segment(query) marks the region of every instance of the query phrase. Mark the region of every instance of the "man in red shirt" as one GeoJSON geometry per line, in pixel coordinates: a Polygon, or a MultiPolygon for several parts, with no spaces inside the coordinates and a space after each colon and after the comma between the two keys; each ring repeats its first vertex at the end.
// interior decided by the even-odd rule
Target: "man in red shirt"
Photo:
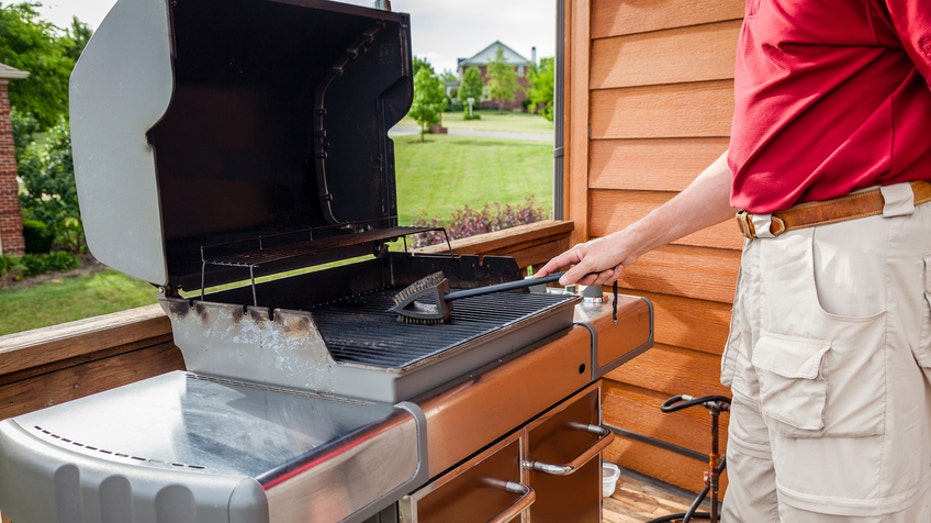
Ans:
{"type": "Polygon", "coordinates": [[[722,382],[733,390],[727,455],[729,484],[723,507],[723,522],[931,522],[931,202],[931,9],[921,0],[748,0],[735,71],[735,110],[730,148],[675,198],[624,230],[576,246],[545,264],[538,277],[571,265],[560,283],[604,284],[616,280],[621,270],[647,251],[735,215],[746,239],[729,338],[722,360],[722,382]]]}

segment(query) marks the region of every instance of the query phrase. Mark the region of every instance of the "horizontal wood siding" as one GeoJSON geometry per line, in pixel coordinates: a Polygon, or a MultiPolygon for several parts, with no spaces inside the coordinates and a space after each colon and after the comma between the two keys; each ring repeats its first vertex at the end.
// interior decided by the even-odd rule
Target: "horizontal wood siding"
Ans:
{"type": "Polygon", "coordinates": [[[650,0],[593,0],[591,9],[593,13],[591,31],[592,37],[597,39],[619,35],[632,34],[683,27],[695,26],[727,20],[742,19],[744,4],[743,0],[650,0]]]}
{"type": "Polygon", "coordinates": [[[592,139],[618,139],[714,137],[728,136],[733,108],[732,80],[686,84],[612,89],[591,91],[591,127],[592,139]]]}
{"type": "Polygon", "coordinates": [[[694,179],[695,175],[717,158],[728,145],[728,137],[699,138],[685,138],[631,139],[604,139],[591,142],[591,177],[589,181],[589,189],[600,189],[662,191],[678,191],[684,188],[694,179]]]}
{"type": "MultiPolygon", "coordinates": [[[[636,191],[606,190],[591,188],[590,193],[590,208],[591,224],[590,233],[594,236],[602,236],[624,227],[645,216],[652,210],[675,196],[676,191],[636,191]]],[[[739,234],[736,224],[732,222],[724,222],[682,238],[675,244],[737,249],[741,247],[743,237],[739,234]]]]}
{"type": "Polygon", "coordinates": [[[591,89],[599,89],[708,81],[731,77],[736,56],[732,37],[739,28],[740,20],[735,20],[682,28],[597,39],[593,41],[591,73],[591,89]]]}
{"type": "MultiPolygon", "coordinates": [[[[585,228],[573,237],[577,241],[604,236],[629,225],[672,198],[727,148],[733,109],[733,71],[744,0],[570,0],[570,19],[589,15],[590,25],[568,24],[569,56],[589,56],[586,83],[576,78],[567,83],[567,98],[577,102],[567,108],[567,187],[585,187],[566,198],[568,214],[585,228]]],[[[658,408],[669,397],[680,394],[696,396],[730,393],[719,382],[720,357],[726,340],[742,242],[734,223],[727,222],[688,236],[643,256],[618,280],[625,292],[650,298],[655,308],[655,347],[609,374],[604,390],[605,423],[701,453],[710,453],[711,417],[707,409],[696,407],[665,415],[658,408]]],[[[707,463],[622,436],[606,451],[606,457],[625,467],[693,491],[700,491],[707,463]]],[[[722,446],[725,442],[727,415],[721,417],[722,446]]]]}

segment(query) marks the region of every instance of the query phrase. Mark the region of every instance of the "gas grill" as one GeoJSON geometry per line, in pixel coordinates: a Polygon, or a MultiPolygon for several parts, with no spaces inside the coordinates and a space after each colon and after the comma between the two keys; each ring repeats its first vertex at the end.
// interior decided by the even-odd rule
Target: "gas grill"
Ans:
{"type": "Polygon", "coordinates": [[[494,448],[499,460],[517,465],[508,481],[479,480],[480,491],[491,485],[514,503],[494,517],[504,522],[546,503],[539,494],[549,488],[532,474],[576,475],[600,493],[598,454],[613,436],[599,425],[598,379],[652,344],[652,308],[641,298],[602,295],[600,288],[498,292],[458,299],[449,318],[437,324],[405,323],[390,309],[397,292],[431,274],[442,271],[452,289],[473,289],[523,278],[513,258],[408,252],[407,238],[431,229],[398,225],[391,127],[405,115],[412,98],[409,15],[316,0],[119,0],[91,39],[71,78],[71,119],[75,169],[82,215],[91,252],[105,264],[154,284],[187,369],[0,422],[0,510],[15,521],[246,522],[431,520],[415,507],[431,505],[421,499],[442,485],[456,485],[463,468],[494,448]],[[582,452],[564,466],[544,465],[530,455],[537,424],[582,452]],[[558,436],[546,421],[574,408],[568,436],[558,436]]]}

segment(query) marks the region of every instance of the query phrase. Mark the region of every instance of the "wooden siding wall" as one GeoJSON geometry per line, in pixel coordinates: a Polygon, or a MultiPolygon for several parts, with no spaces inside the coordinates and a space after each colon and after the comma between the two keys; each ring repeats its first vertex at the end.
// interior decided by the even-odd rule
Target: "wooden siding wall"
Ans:
{"type": "MultiPolygon", "coordinates": [[[[732,90],[736,43],[744,8],[743,0],[567,0],[567,49],[566,210],[576,226],[573,243],[602,236],[632,223],[675,195],[727,148],[733,105],[732,90]]],[[[742,241],[732,221],[689,236],[642,257],[619,281],[625,292],[650,298],[655,306],[655,348],[608,375],[604,397],[606,423],[705,454],[711,449],[711,417],[707,409],[695,407],[671,414],[661,414],[660,405],[672,395],[730,394],[718,381],[720,357],[726,339],[742,241]]],[[[657,447],[621,437],[606,451],[606,458],[628,468],[696,492],[702,488],[702,475],[708,464],[657,447]]],[[[726,441],[727,414],[721,416],[722,446],[726,441]]]]}

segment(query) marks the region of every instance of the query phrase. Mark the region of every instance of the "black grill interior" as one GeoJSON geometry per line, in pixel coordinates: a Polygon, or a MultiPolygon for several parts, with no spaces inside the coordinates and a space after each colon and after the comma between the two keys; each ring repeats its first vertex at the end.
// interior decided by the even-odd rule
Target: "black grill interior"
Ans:
{"type": "Polygon", "coordinates": [[[427,325],[401,323],[397,321],[397,315],[387,311],[393,304],[393,295],[402,289],[396,288],[352,296],[310,310],[334,360],[344,363],[348,362],[387,368],[403,368],[436,356],[445,351],[521,322],[544,312],[573,301],[575,297],[567,295],[520,292],[501,292],[453,301],[453,311],[449,321],[441,324],[427,325]]]}

